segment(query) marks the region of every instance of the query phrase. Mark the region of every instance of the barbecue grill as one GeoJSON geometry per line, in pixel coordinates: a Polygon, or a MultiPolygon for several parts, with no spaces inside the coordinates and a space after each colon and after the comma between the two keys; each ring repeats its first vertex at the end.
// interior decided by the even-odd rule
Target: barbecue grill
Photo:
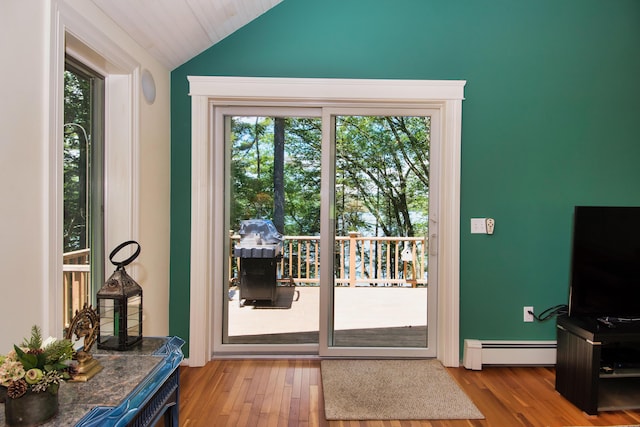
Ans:
{"type": "Polygon", "coordinates": [[[277,284],[276,269],[278,261],[282,258],[282,245],[283,237],[277,230],[271,220],[259,219],[250,219],[241,222],[239,232],[240,240],[234,248],[234,256],[240,258],[240,272],[239,300],[242,307],[243,301],[251,301],[268,300],[272,306],[276,300],[277,290],[277,284]]]}

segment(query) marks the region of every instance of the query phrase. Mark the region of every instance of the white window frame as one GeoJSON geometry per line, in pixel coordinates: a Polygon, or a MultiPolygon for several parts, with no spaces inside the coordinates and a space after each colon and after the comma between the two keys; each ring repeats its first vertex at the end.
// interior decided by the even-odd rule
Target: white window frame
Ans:
{"type": "Polygon", "coordinates": [[[437,339],[437,357],[446,366],[459,366],[459,262],[461,118],[465,81],[377,80],[270,78],[189,76],[192,105],[192,151],[190,309],[189,366],[202,366],[212,358],[212,309],[215,297],[212,292],[214,280],[222,280],[222,245],[215,244],[223,238],[213,225],[221,223],[222,210],[213,208],[224,203],[223,183],[214,187],[213,171],[224,170],[224,156],[214,156],[213,113],[215,106],[251,105],[256,106],[326,106],[379,105],[436,109],[440,111],[441,145],[440,182],[439,235],[430,251],[437,251],[439,273],[437,339]]]}
{"type": "MultiPolygon", "coordinates": [[[[63,216],[63,171],[64,77],[65,57],[67,53],[105,77],[104,194],[104,249],[106,253],[123,241],[138,238],[138,221],[139,215],[138,196],[139,180],[138,171],[139,129],[139,96],[135,96],[140,90],[140,64],[93,24],[71,7],[61,2],[51,2],[51,67],[49,71],[50,102],[49,107],[49,144],[47,144],[48,190],[49,221],[47,225],[49,238],[46,247],[49,254],[48,281],[49,305],[45,307],[48,324],[43,329],[53,336],[58,336],[62,327],[63,272],[62,268],[63,250],[62,236],[63,216]]],[[[133,276],[136,268],[131,266],[133,276]]]]}

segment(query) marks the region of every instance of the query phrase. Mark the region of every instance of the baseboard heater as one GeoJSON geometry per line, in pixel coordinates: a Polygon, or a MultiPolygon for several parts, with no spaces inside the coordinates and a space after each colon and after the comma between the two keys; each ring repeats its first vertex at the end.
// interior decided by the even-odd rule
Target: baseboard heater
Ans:
{"type": "Polygon", "coordinates": [[[463,365],[468,369],[477,370],[481,370],[483,365],[523,365],[534,366],[555,365],[556,361],[556,341],[510,341],[465,339],[464,344],[463,365]]]}

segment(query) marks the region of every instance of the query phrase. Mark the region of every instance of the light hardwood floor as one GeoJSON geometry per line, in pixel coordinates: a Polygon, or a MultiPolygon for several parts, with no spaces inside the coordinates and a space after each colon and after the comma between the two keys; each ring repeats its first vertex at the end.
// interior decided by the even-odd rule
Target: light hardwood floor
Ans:
{"type": "Polygon", "coordinates": [[[418,426],[445,427],[525,427],[606,426],[640,424],[640,411],[621,411],[601,413],[597,416],[588,416],[560,396],[554,389],[555,373],[554,368],[536,367],[486,367],[481,371],[468,371],[464,367],[447,369],[485,416],[484,420],[381,421],[325,421],[320,372],[320,361],[313,359],[292,359],[288,360],[215,360],[200,368],[180,367],[180,427],[242,426],[267,426],[393,427],[418,426]]]}

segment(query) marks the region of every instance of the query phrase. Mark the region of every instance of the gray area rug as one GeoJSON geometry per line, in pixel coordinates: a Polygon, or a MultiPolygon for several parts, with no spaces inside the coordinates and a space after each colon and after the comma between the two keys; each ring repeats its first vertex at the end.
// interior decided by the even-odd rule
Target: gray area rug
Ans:
{"type": "Polygon", "coordinates": [[[484,419],[483,415],[440,363],[436,360],[321,360],[322,385],[324,395],[325,415],[327,420],[425,420],[448,419],[484,419]]]}

